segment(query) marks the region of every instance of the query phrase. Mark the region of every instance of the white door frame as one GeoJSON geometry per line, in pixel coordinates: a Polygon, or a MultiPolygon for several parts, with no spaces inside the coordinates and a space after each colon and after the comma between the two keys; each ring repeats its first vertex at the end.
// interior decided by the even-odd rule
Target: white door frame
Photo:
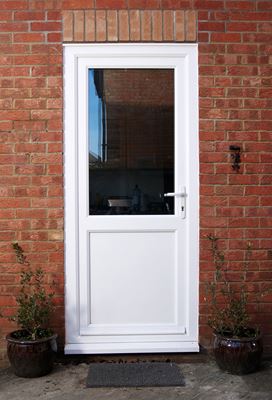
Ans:
{"type": "MultiPolygon", "coordinates": [[[[64,149],[65,171],[65,311],[66,337],[65,354],[154,352],[188,352],[199,351],[198,341],[199,241],[198,235],[199,225],[199,213],[198,120],[198,68],[197,61],[198,53],[196,44],[69,44],[64,46],[64,149]],[[121,336],[128,340],[118,338],[111,343],[106,336],[115,335],[114,328],[100,336],[99,328],[94,328],[91,339],[89,332],[86,298],[89,294],[82,288],[88,275],[87,268],[80,274],[79,267],[80,259],[86,250],[87,238],[80,239],[79,227],[87,213],[86,205],[87,203],[86,190],[83,194],[84,200],[80,205],[81,189],[86,186],[87,173],[83,172],[85,160],[87,169],[87,150],[84,155],[83,141],[78,139],[78,132],[86,129],[86,122],[78,117],[78,110],[85,107],[87,100],[86,94],[78,96],[78,87],[90,60],[93,60],[94,66],[139,68],[143,67],[156,68],[175,68],[175,131],[182,125],[182,139],[179,132],[175,138],[175,162],[179,162],[176,171],[178,175],[182,165],[177,156],[177,146],[184,146],[185,150],[182,154],[186,165],[183,182],[186,187],[186,214],[184,223],[186,259],[186,268],[183,275],[186,286],[185,300],[186,304],[186,314],[182,326],[178,325],[174,330],[169,326],[164,334],[169,335],[169,341],[160,339],[159,333],[154,330],[149,343],[141,330],[140,334],[142,339],[137,341],[125,328],[121,336]],[[182,93],[178,92],[182,86],[182,93]],[[181,87],[181,77],[183,82],[181,87]]],[[[100,217],[91,216],[96,223],[96,229],[107,230],[106,220],[100,217]]],[[[176,215],[180,215],[181,199],[175,198],[176,215]]],[[[172,217],[164,216],[164,232],[169,229],[167,220],[172,217]]],[[[127,225],[126,218],[122,218],[122,225],[117,228],[126,230],[127,225]]],[[[153,221],[156,227],[156,216],[148,216],[153,221]]],[[[137,229],[137,223],[133,229],[137,229]]]]}

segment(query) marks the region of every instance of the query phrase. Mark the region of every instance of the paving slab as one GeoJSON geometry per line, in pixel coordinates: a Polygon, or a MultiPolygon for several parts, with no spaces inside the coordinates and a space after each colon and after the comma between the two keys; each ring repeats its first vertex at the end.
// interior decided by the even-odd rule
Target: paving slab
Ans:
{"type": "Polygon", "coordinates": [[[182,363],[178,364],[185,378],[186,387],[136,388],[86,388],[86,379],[89,367],[88,363],[72,364],[56,364],[52,373],[44,377],[30,379],[15,377],[10,368],[0,369],[0,400],[89,400],[106,400],[110,399],[123,400],[272,400],[272,361],[265,361],[258,372],[242,376],[236,376],[220,371],[214,362],[210,361],[205,363],[182,363]]]}

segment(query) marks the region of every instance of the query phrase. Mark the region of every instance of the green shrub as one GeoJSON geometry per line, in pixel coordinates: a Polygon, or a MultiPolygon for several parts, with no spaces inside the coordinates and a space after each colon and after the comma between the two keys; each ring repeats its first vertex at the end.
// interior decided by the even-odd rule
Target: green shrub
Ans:
{"type": "Polygon", "coordinates": [[[17,334],[27,340],[35,340],[49,336],[53,333],[48,327],[51,314],[53,310],[53,292],[47,293],[45,289],[45,276],[44,272],[41,268],[31,269],[23,250],[17,242],[12,244],[18,263],[24,266],[21,272],[20,279],[20,292],[16,299],[18,306],[16,314],[10,318],[20,326],[23,331],[17,334]]]}
{"type": "Polygon", "coordinates": [[[211,249],[215,270],[213,280],[207,284],[208,297],[209,297],[211,304],[211,312],[208,324],[216,334],[220,334],[224,336],[237,337],[250,337],[258,333],[258,329],[253,329],[249,327],[250,317],[247,310],[248,294],[246,280],[246,276],[248,269],[249,260],[251,253],[251,243],[247,244],[240,280],[240,284],[238,290],[228,278],[228,272],[224,253],[218,249],[218,238],[210,234],[207,237],[211,243],[211,249]]]}

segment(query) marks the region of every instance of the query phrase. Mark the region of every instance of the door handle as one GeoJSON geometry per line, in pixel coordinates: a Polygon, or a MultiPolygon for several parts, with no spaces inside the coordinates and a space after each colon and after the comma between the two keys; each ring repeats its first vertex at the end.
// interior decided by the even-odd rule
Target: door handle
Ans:
{"type": "Polygon", "coordinates": [[[183,192],[172,192],[164,193],[164,197],[179,197],[181,198],[179,206],[180,208],[180,215],[182,219],[185,219],[186,215],[186,198],[187,196],[186,189],[187,188],[183,187],[183,192]]]}
{"type": "Polygon", "coordinates": [[[167,193],[164,193],[164,197],[186,197],[187,195],[184,191],[183,193],[181,192],[171,192],[167,193]]]}

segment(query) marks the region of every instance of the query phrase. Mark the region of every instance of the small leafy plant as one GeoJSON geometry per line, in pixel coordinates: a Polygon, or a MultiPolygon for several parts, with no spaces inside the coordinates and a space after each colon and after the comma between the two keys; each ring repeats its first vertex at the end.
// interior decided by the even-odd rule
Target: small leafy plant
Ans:
{"type": "Polygon", "coordinates": [[[212,328],[215,333],[225,336],[241,338],[242,337],[250,337],[255,336],[259,330],[249,327],[250,319],[247,309],[248,295],[246,281],[246,275],[248,270],[249,260],[251,253],[251,243],[247,244],[243,266],[241,273],[241,282],[238,289],[228,280],[228,272],[224,253],[218,249],[218,238],[210,234],[207,237],[211,244],[211,250],[215,267],[214,279],[207,286],[208,293],[211,300],[211,316],[208,321],[208,325],[212,328]]]}
{"type": "Polygon", "coordinates": [[[29,340],[35,340],[49,336],[53,333],[48,327],[49,322],[53,309],[53,292],[47,293],[44,286],[45,275],[43,270],[40,267],[33,270],[29,267],[29,264],[22,248],[16,241],[12,246],[16,256],[18,263],[24,266],[20,278],[20,292],[16,299],[18,306],[16,314],[9,319],[16,322],[22,329],[21,331],[17,331],[17,338],[29,340]]]}

